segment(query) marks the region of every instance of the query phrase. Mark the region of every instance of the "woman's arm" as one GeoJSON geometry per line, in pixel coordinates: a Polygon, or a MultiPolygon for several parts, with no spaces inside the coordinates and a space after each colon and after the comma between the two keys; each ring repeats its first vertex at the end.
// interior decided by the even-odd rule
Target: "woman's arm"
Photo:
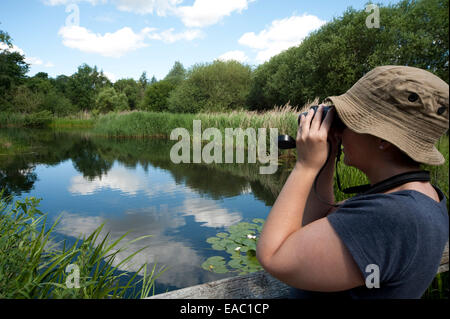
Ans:
{"type": "MultiPolygon", "coordinates": [[[[334,192],[334,181],[335,163],[338,152],[338,148],[340,147],[340,137],[338,131],[335,130],[332,124],[328,133],[327,139],[331,146],[331,152],[329,160],[317,180],[317,191],[323,200],[329,203],[334,203],[335,199],[334,192]]],[[[334,211],[334,207],[326,204],[321,201],[313,188],[312,188],[309,194],[306,205],[303,217],[303,226],[304,226],[314,221],[327,216],[330,212],[334,211]]]]}
{"type": "MultiPolygon", "coordinates": [[[[334,184],[334,169],[336,153],[332,151],[329,162],[319,176],[317,182],[317,191],[322,199],[330,203],[334,203],[335,200],[333,183],[334,184]]],[[[304,226],[314,221],[324,217],[333,209],[333,206],[328,205],[320,201],[313,187],[312,187],[309,194],[304,212],[303,217],[302,225],[304,226]]]]}
{"type": "Polygon", "coordinates": [[[315,177],[325,161],[328,154],[327,137],[331,124],[333,111],[328,113],[322,124],[320,122],[323,113],[320,107],[311,123],[313,113],[311,110],[306,117],[302,117],[297,137],[298,160],[294,169],[291,173],[277,199],[264,225],[257,247],[257,258],[266,270],[277,278],[296,287],[309,290],[328,291],[335,291],[348,289],[364,284],[363,277],[357,266],[326,218],[321,218],[303,226],[305,208],[315,177]]]}

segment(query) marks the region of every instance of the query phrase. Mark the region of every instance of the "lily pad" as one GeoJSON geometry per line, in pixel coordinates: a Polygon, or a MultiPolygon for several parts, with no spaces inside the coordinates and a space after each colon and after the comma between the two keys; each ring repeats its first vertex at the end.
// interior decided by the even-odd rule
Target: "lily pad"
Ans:
{"type": "Polygon", "coordinates": [[[230,258],[227,260],[220,256],[209,257],[202,265],[202,268],[217,273],[225,273],[229,271],[234,271],[245,274],[251,272],[260,271],[262,267],[256,258],[256,245],[264,220],[255,218],[252,223],[244,222],[233,225],[228,228],[228,232],[220,232],[215,237],[211,237],[206,240],[208,243],[212,245],[212,249],[220,251],[226,251],[230,258]]]}
{"type": "Polygon", "coordinates": [[[202,263],[201,267],[206,270],[215,272],[222,273],[223,270],[227,270],[224,257],[219,256],[214,256],[209,258],[204,262],[202,263]]]}

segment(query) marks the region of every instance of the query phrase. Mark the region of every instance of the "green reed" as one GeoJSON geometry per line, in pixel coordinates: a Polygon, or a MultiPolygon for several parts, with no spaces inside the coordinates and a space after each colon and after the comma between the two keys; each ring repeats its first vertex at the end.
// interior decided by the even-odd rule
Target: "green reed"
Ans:
{"type": "Polygon", "coordinates": [[[126,234],[113,241],[109,239],[109,234],[101,237],[103,225],[96,229],[93,233],[86,237],[78,239],[72,246],[67,247],[65,240],[62,244],[54,242],[53,234],[57,221],[47,229],[46,216],[38,210],[39,200],[32,197],[12,202],[11,197],[3,197],[3,191],[0,195],[0,298],[39,299],[56,298],[98,299],[109,298],[144,298],[155,292],[155,281],[165,270],[164,266],[157,271],[155,264],[149,272],[145,263],[133,276],[127,272],[119,271],[120,267],[125,265],[137,254],[146,248],[138,250],[119,262],[116,258],[118,254],[126,249],[128,245],[149,236],[140,237],[123,245],[126,234]],[[77,265],[79,272],[79,287],[69,288],[68,281],[72,280],[71,273],[66,272],[69,265],[77,265]],[[137,275],[143,271],[142,279],[137,280],[137,275]],[[129,279],[125,285],[119,283],[129,279]],[[136,288],[139,284],[141,288],[137,292],[136,288]]]}
{"type": "Polygon", "coordinates": [[[226,128],[240,128],[244,129],[251,128],[278,128],[279,132],[295,132],[296,128],[296,121],[295,110],[289,106],[285,106],[268,112],[260,114],[255,112],[243,111],[236,111],[229,113],[215,113],[181,114],[165,113],[143,112],[113,113],[105,115],[99,117],[92,132],[102,135],[113,137],[150,137],[154,136],[169,137],[172,131],[176,128],[184,128],[191,132],[193,128],[193,120],[201,120],[202,129],[210,127],[217,128],[223,133],[226,128]]]}

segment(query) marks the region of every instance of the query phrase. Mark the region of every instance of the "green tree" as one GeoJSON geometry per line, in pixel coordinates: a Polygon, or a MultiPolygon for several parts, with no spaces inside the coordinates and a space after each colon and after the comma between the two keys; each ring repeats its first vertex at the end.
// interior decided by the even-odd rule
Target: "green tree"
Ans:
{"type": "Polygon", "coordinates": [[[146,90],[144,96],[143,102],[140,108],[147,111],[153,111],[157,112],[168,111],[168,100],[170,93],[174,90],[175,86],[172,81],[166,80],[162,80],[149,86],[146,90]]]}
{"type": "Polygon", "coordinates": [[[71,102],[69,99],[55,89],[54,88],[44,95],[38,109],[49,111],[53,114],[57,116],[66,116],[71,114],[76,113],[77,109],[71,102]]]}
{"type": "Polygon", "coordinates": [[[142,90],[145,90],[149,84],[149,81],[148,81],[146,72],[144,71],[141,75],[138,81],[139,84],[142,90]]]}
{"type": "MultiPolygon", "coordinates": [[[[4,111],[8,110],[12,107],[11,102],[13,98],[15,89],[20,85],[24,83],[26,77],[25,76],[29,69],[29,65],[25,61],[25,57],[17,52],[11,52],[7,49],[0,49],[0,110],[4,111]]],[[[8,47],[12,47],[11,39],[7,33],[1,30],[0,37],[0,42],[5,43],[8,47]]]]}
{"type": "Polygon", "coordinates": [[[116,92],[125,94],[127,100],[128,108],[132,110],[136,109],[141,101],[142,95],[141,93],[142,89],[142,84],[139,79],[139,84],[133,79],[121,79],[116,81],[113,86],[116,92]]]}
{"type": "Polygon", "coordinates": [[[363,10],[347,9],[341,17],[336,18],[308,36],[299,46],[288,49],[258,67],[254,72],[248,102],[252,109],[269,109],[277,105],[283,105],[290,101],[291,105],[303,105],[317,97],[321,99],[331,95],[341,94],[347,90],[361,77],[376,66],[385,65],[409,65],[429,70],[448,82],[448,59],[449,55],[448,42],[449,23],[448,16],[448,0],[403,0],[396,4],[384,7],[380,6],[380,28],[366,28],[367,13],[363,10]]]}
{"type": "Polygon", "coordinates": [[[96,99],[96,109],[102,113],[106,113],[112,111],[124,111],[128,109],[128,103],[126,95],[123,93],[117,93],[113,87],[105,87],[101,89],[96,99]]]}
{"type": "Polygon", "coordinates": [[[8,47],[12,47],[12,45],[11,38],[7,32],[0,30],[0,43],[5,43],[8,47]]]}
{"type": "Polygon", "coordinates": [[[183,65],[178,61],[176,61],[171,69],[164,79],[165,80],[169,81],[176,86],[180,84],[186,77],[186,71],[183,65]]]}
{"type": "Polygon", "coordinates": [[[39,72],[34,76],[27,79],[26,84],[29,89],[37,93],[41,93],[46,94],[55,89],[55,88],[52,81],[48,78],[48,74],[43,72],[39,72]]]}
{"type": "Polygon", "coordinates": [[[18,88],[15,93],[14,99],[13,99],[16,110],[25,113],[30,113],[44,111],[48,111],[55,115],[64,116],[76,112],[76,108],[64,94],[57,89],[56,80],[49,78],[47,73],[40,72],[35,75],[27,79],[24,85],[18,88]]]}
{"type": "Polygon", "coordinates": [[[54,85],[57,90],[62,94],[67,97],[69,97],[70,87],[70,82],[72,81],[71,77],[64,75],[60,75],[56,77],[54,85]]]}
{"type": "Polygon", "coordinates": [[[11,103],[14,107],[13,111],[21,113],[29,113],[38,112],[40,109],[44,99],[44,94],[37,93],[32,90],[26,85],[19,85],[15,90],[11,103]]]}
{"type": "Polygon", "coordinates": [[[94,108],[96,103],[96,97],[100,90],[106,87],[110,87],[113,85],[103,73],[98,71],[96,66],[93,68],[86,64],[84,64],[78,67],[78,71],[71,76],[71,79],[68,84],[68,96],[73,104],[76,105],[79,110],[90,110],[94,108]]]}
{"type": "Polygon", "coordinates": [[[251,68],[236,61],[229,61],[225,62],[217,60],[212,63],[195,65],[188,73],[186,80],[181,83],[174,91],[169,98],[169,110],[173,112],[182,112],[193,113],[201,111],[228,111],[238,109],[246,108],[246,101],[249,93],[251,80],[251,68]]]}

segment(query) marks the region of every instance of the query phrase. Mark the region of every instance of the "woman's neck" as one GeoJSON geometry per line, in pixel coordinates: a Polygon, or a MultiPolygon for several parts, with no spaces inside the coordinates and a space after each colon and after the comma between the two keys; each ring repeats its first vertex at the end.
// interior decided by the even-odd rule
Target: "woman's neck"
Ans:
{"type": "Polygon", "coordinates": [[[406,166],[386,165],[380,165],[371,169],[366,172],[364,172],[367,176],[369,180],[371,185],[373,185],[386,179],[396,175],[412,171],[420,170],[420,167],[416,166],[406,166]]]}

